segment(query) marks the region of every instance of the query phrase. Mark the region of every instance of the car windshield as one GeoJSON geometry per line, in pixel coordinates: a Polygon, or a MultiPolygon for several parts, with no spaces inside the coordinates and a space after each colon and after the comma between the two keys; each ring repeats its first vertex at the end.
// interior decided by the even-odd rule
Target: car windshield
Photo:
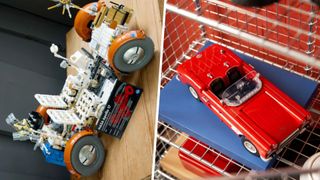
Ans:
{"type": "Polygon", "coordinates": [[[226,105],[231,106],[238,106],[242,104],[242,103],[246,101],[258,92],[261,88],[262,87],[262,83],[259,77],[259,73],[254,72],[256,71],[251,71],[251,72],[247,74],[243,77],[231,85],[223,92],[222,96],[222,100],[226,105]]]}

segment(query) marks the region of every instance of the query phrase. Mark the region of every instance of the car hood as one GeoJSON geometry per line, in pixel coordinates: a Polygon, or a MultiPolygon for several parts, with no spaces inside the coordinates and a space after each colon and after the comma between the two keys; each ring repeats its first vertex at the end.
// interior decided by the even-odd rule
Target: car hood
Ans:
{"type": "MultiPolygon", "coordinates": [[[[282,102],[280,98],[269,92],[264,90],[257,94],[253,97],[254,99],[249,100],[243,104],[240,110],[240,116],[243,116],[243,118],[249,119],[256,125],[253,127],[257,127],[262,130],[272,138],[275,142],[280,143],[285,139],[298,128],[301,127],[302,123],[304,119],[298,116],[298,113],[291,110],[290,104],[280,103],[282,102]]],[[[254,129],[258,132],[259,134],[259,129],[254,129]]]]}

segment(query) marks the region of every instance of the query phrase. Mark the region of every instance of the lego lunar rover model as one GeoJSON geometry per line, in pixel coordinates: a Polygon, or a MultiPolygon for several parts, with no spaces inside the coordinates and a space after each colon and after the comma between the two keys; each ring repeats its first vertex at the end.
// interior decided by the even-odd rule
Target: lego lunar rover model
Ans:
{"type": "Polygon", "coordinates": [[[119,80],[119,76],[133,72],[140,69],[149,63],[153,56],[154,46],[152,40],[142,31],[129,31],[127,25],[133,11],[114,2],[108,7],[105,2],[100,1],[83,6],[75,18],[75,29],[81,38],[89,43],[90,50],[81,49],[73,54],[69,59],[58,54],[58,47],[53,44],[50,49],[54,56],[63,60],[60,65],[62,68],[72,67],[77,73],[67,76],[65,83],[59,95],[36,94],[35,98],[40,104],[36,111],[29,112],[29,117],[21,120],[10,114],[5,121],[17,131],[13,133],[13,139],[23,141],[29,140],[35,143],[35,149],[39,146],[48,162],[67,167],[69,172],[79,177],[91,175],[99,170],[105,160],[105,150],[101,141],[97,136],[99,131],[120,138],[124,131],[142,93],[142,89],[119,80]]]}

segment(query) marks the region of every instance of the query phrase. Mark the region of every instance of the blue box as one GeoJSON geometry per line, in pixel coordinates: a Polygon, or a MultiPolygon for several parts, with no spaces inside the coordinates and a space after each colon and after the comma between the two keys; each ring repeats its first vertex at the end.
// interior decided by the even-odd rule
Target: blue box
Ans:
{"type": "MultiPolygon", "coordinates": [[[[248,167],[255,170],[264,170],[270,168],[275,161],[275,158],[268,162],[264,162],[259,158],[249,153],[243,146],[239,137],[228,127],[210,110],[203,104],[195,100],[190,94],[187,87],[173,78],[161,91],[160,96],[159,118],[163,121],[205,143],[238,162],[243,164],[248,167]]],[[[284,70],[239,53],[235,53],[245,61],[255,67],[257,71],[261,73],[265,77],[302,106],[307,107],[309,102],[317,88],[317,82],[311,80],[284,70]]],[[[213,43],[207,43],[203,49],[212,44],[213,43]]]]}
{"type": "Polygon", "coordinates": [[[64,151],[59,150],[55,149],[52,148],[49,143],[46,143],[45,145],[46,149],[44,147],[42,151],[44,156],[45,156],[46,161],[53,164],[61,166],[66,166],[64,162],[64,151]],[[47,151],[45,150],[47,149],[47,151]]]}

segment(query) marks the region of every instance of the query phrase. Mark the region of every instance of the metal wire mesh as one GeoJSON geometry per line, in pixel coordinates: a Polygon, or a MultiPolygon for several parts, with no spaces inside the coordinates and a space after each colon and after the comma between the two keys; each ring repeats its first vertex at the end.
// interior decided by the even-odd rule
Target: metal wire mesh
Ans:
{"type": "MultiPolygon", "coordinates": [[[[318,82],[320,81],[319,63],[320,55],[320,34],[317,30],[319,25],[318,21],[320,17],[318,7],[305,0],[296,1],[282,0],[275,4],[267,7],[259,8],[247,8],[236,6],[229,1],[223,0],[168,0],[166,15],[161,86],[164,87],[166,83],[174,77],[176,67],[185,60],[190,58],[197,54],[207,41],[220,44],[234,50],[255,58],[256,59],[295,73],[318,82]]],[[[320,94],[319,88],[310,104],[309,108],[315,121],[314,126],[300,135],[280,153],[271,171],[283,177],[283,171],[279,171],[278,168],[290,167],[299,172],[304,162],[313,154],[320,151],[320,130],[316,127],[320,127],[319,121],[320,109],[320,94]]],[[[214,166],[214,162],[207,162],[200,156],[196,155],[190,150],[185,149],[180,145],[175,144],[175,140],[180,136],[185,136],[183,133],[162,122],[159,122],[158,137],[157,145],[155,178],[159,179],[163,178],[166,179],[175,178],[162,169],[159,163],[162,157],[166,154],[169,147],[174,147],[186,153],[190,154],[194,158],[222,174],[229,177],[251,171],[250,169],[224,156],[222,156],[239,167],[239,171],[234,174],[230,174],[223,169],[214,166]]],[[[298,178],[297,173],[290,173],[295,175],[287,175],[286,178],[293,179],[298,178]]],[[[208,148],[207,152],[211,152],[221,156],[218,152],[211,148],[208,148]]]]}

